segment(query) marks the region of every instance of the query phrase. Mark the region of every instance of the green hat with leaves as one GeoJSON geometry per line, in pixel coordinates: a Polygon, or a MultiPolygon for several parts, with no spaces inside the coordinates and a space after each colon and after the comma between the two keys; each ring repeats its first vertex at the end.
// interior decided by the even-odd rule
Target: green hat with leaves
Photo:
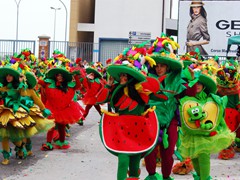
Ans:
{"type": "Polygon", "coordinates": [[[54,67],[50,69],[46,72],[46,73],[45,77],[51,79],[55,80],[57,78],[55,78],[57,74],[62,74],[63,78],[68,82],[72,81],[72,76],[71,74],[66,68],[62,67],[54,67]]]}
{"type": "Polygon", "coordinates": [[[156,64],[160,63],[162,64],[166,64],[170,70],[181,70],[183,67],[182,63],[181,63],[179,58],[173,53],[173,50],[177,50],[175,49],[179,48],[179,44],[176,42],[174,40],[171,36],[169,37],[162,33],[161,37],[157,37],[148,50],[148,54],[149,54],[151,58],[155,60],[156,64]]]}
{"type": "Polygon", "coordinates": [[[33,73],[34,72],[26,72],[25,75],[27,80],[28,86],[28,88],[32,89],[36,86],[37,82],[37,80],[33,73]]]}
{"type": "Polygon", "coordinates": [[[18,81],[19,79],[20,73],[10,65],[6,65],[8,66],[0,67],[0,83],[3,83],[5,80],[7,75],[12,75],[14,78],[15,79],[18,81]]]}

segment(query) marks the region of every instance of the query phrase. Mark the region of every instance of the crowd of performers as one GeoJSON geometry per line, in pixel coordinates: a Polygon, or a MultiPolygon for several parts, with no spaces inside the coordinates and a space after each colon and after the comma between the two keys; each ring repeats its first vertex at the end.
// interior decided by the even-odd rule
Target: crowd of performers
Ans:
{"type": "Polygon", "coordinates": [[[173,53],[180,47],[172,38],[163,34],[156,39],[149,48],[145,43],[126,48],[114,59],[108,59],[104,64],[97,62],[84,66],[81,57],[72,62],[61,52],[55,49],[50,59],[37,59],[29,49],[24,49],[19,53],[0,61],[0,95],[1,99],[0,112],[0,139],[2,143],[3,165],[9,164],[12,151],[10,142],[14,144],[15,157],[22,159],[33,154],[31,137],[39,133],[46,133],[46,141],[42,145],[41,150],[46,151],[56,149],[67,149],[71,146],[66,139],[70,125],[77,123],[82,126],[92,106],[98,111],[100,120],[99,132],[103,145],[107,150],[118,158],[116,180],[139,179],[141,160],[149,175],[144,180],[172,180],[171,173],[180,174],[192,172],[194,180],[210,180],[210,155],[218,152],[218,158],[226,160],[233,158],[236,152],[240,152],[240,134],[239,123],[240,119],[239,88],[239,65],[237,57],[218,62],[218,57],[204,59],[198,50],[180,56],[173,53]],[[173,154],[179,159],[179,163],[174,165],[173,154]],[[101,109],[101,105],[107,103],[108,109],[101,109]],[[158,166],[161,166],[161,174],[156,171],[158,166]],[[83,108],[78,101],[82,101],[85,107],[83,108]]]}

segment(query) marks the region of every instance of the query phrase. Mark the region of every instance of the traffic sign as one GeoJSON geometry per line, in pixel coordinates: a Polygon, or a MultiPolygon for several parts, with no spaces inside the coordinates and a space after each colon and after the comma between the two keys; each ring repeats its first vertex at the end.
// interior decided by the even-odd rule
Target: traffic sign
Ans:
{"type": "Polygon", "coordinates": [[[144,32],[134,31],[130,31],[129,34],[129,44],[140,44],[144,42],[149,41],[149,43],[145,45],[150,45],[150,41],[148,40],[151,40],[151,32],[144,32]]]}

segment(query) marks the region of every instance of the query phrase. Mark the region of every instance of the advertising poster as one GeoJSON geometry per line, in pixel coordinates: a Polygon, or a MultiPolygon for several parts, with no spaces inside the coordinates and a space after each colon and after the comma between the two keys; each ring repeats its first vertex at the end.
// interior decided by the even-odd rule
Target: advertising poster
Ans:
{"type": "MultiPolygon", "coordinates": [[[[199,46],[202,54],[206,56],[226,56],[227,44],[229,38],[236,35],[240,35],[240,15],[239,11],[240,5],[240,1],[208,1],[184,0],[180,0],[179,5],[178,31],[178,42],[180,47],[177,54],[183,54],[193,49],[189,48],[194,44],[199,46]],[[195,12],[193,12],[193,8],[201,6],[199,12],[195,8],[195,12]],[[205,11],[204,13],[203,8],[205,11]]],[[[230,56],[235,56],[237,51],[237,45],[232,46],[228,54],[230,56]]]]}

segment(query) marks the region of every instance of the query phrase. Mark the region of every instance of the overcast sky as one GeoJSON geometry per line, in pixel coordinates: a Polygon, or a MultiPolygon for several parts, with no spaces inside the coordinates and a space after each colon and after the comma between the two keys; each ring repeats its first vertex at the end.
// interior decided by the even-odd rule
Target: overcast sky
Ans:
{"type": "MultiPolygon", "coordinates": [[[[53,40],[54,32],[54,17],[55,11],[49,7],[60,8],[62,9],[56,11],[56,27],[55,40],[60,41],[64,41],[65,35],[66,11],[62,3],[58,0],[21,0],[19,4],[18,27],[18,40],[37,40],[39,35],[47,35],[52,37],[51,40],[53,40]]],[[[0,39],[16,39],[17,25],[17,4],[20,0],[4,0],[0,0],[0,22],[1,26],[0,31],[0,39]]],[[[68,13],[68,24],[69,22],[70,0],[61,0],[66,5],[68,13]]]]}
{"type": "MultiPolygon", "coordinates": [[[[51,37],[52,41],[54,37],[54,17],[55,11],[49,7],[60,8],[62,9],[56,11],[56,26],[55,41],[65,41],[65,31],[66,15],[66,11],[62,3],[58,0],[21,0],[19,4],[18,27],[18,40],[37,40],[39,35],[46,35],[51,37]]],[[[17,29],[17,4],[20,0],[4,0],[0,0],[0,23],[1,27],[0,30],[0,39],[12,39],[10,40],[16,39],[17,29]]],[[[173,0],[173,4],[174,8],[172,18],[177,19],[177,4],[178,0],[173,0]]],[[[70,0],[61,0],[66,5],[68,14],[68,29],[69,27],[70,0]]],[[[68,33],[69,33],[67,28],[67,41],[68,39],[68,33]]]]}

